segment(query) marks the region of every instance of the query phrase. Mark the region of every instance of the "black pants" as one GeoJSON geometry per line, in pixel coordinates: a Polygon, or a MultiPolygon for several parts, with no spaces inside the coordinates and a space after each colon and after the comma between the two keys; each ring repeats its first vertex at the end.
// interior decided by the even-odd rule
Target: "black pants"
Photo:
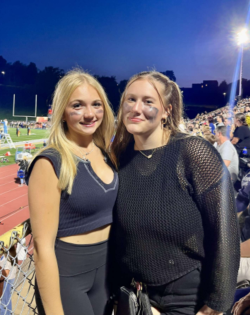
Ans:
{"type": "MultiPolygon", "coordinates": [[[[107,241],[95,244],[87,245],[80,245],[67,243],[57,239],[55,249],[58,264],[60,279],[60,291],[63,308],[65,315],[103,315],[105,310],[106,304],[109,297],[109,293],[107,287],[106,271],[107,267],[107,255],[108,243],[107,241]]],[[[39,315],[45,315],[41,299],[37,285],[35,285],[35,289],[36,299],[39,315]]]]}
{"type": "Polygon", "coordinates": [[[199,310],[204,304],[202,301],[202,290],[200,286],[201,282],[201,273],[199,268],[192,271],[180,278],[169,283],[165,285],[157,286],[148,286],[148,294],[150,299],[151,305],[157,309],[163,314],[174,315],[179,314],[192,315],[196,314],[199,310]]]}

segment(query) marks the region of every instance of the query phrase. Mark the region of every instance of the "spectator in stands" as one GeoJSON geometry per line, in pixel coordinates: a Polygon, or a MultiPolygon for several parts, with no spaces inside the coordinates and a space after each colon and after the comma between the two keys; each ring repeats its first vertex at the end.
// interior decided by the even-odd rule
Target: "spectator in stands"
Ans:
{"type": "MultiPolygon", "coordinates": [[[[22,237],[18,243],[17,242],[16,251],[18,260],[18,264],[21,265],[22,265],[23,261],[25,261],[27,256],[27,252],[26,243],[25,237],[23,237],[23,239],[22,237]]],[[[20,237],[19,233],[18,236],[19,237],[20,237]]]]}
{"type": "Polygon", "coordinates": [[[116,273],[112,279],[117,280],[116,289],[122,285],[129,286],[132,278],[147,285],[148,294],[155,314],[218,314],[229,309],[233,301],[240,257],[238,228],[236,214],[233,189],[229,173],[226,169],[217,150],[202,138],[188,136],[179,132],[178,127],[182,112],[182,96],[177,84],[162,74],[155,71],[138,73],[129,80],[122,96],[118,116],[118,125],[117,132],[112,148],[119,161],[119,175],[120,185],[114,213],[112,236],[115,257],[114,266],[116,273]]]}
{"type": "Polygon", "coordinates": [[[27,173],[27,180],[29,187],[29,201],[30,217],[34,241],[34,256],[37,280],[35,290],[39,314],[73,315],[103,315],[109,295],[106,276],[108,240],[112,219],[113,207],[116,199],[118,188],[118,176],[112,163],[116,164],[116,159],[109,153],[110,142],[114,132],[114,116],[103,88],[94,77],[80,70],[74,70],[65,75],[58,83],[54,94],[53,105],[52,125],[46,147],[40,150],[31,163],[27,173]]]}
{"type": "Polygon", "coordinates": [[[224,119],[223,115],[219,115],[218,117],[217,115],[217,123],[218,121],[217,127],[222,126],[224,126],[224,119]]]}
{"type": "Polygon", "coordinates": [[[231,118],[226,118],[224,122],[224,125],[227,126],[231,127],[233,123],[231,118]]]}
{"type": "Polygon", "coordinates": [[[0,258],[0,283],[3,283],[3,286],[0,285],[0,297],[1,301],[0,306],[0,314],[9,315],[13,314],[12,311],[12,298],[13,288],[16,276],[18,260],[17,258],[15,246],[12,246],[9,250],[8,257],[5,253],[0,258]],[[3,307],[6,306],[7,310],[7,312],[5,308],[3,307]],[[2,288],[2,293],[1,290],[1,286],[2,288]]]}
{"type": "Polygon", "coordinates": [[[213,135],[215,135],[215,128],[214,121],[212,117],[208,117],[208,121],[210,130],[213,135]]]}
{"type": "Polygon", "coordinates": [[[202,132],[204,139],[205,139],[213,145],[215,144],[216,140],[216,138],[214,134],[212,134],[210,129],[209,126],[203,125],[202,128],[202,132]]]}
{"type": "Polygon", "coordinates": [[[250,152],[250,131],[246,122],[245,115],[241,113],[239,113],[235,115],[235,126],[236,126],[235,130],[233,134],[233,137],[231,141],[232,143],[235,147],[239,155],[241,155],[242,151],[245,147],[249,150],[248,155],[250,152]]]}
{"type": "Polygon", "coordinates": [[[230,173],[233,184],[237,181],[239,169],[239,158],[237,152],[235,148],[231,143],[227,135],[227,127],[225,126],[220,126],[216,128],[217,147],[216,147],[222,158],[230,173]]]}
{"type": "Polygon", "coordinates": [[[188,129],[188,133],[191,135],[195,135],[194,132],[193,125],[189,125],[187,129],[188,129]]]}

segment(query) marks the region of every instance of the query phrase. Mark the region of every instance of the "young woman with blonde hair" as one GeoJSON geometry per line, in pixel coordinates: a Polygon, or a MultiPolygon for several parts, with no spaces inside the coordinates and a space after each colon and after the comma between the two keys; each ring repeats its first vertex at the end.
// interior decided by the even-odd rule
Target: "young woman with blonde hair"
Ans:
{"type": "Polygon", "coordinates": [[[112,212],[118,189],[118,177],[112,166],[116,163],[108,151],[114,128],[114,117],[103,89],[94,77],[80,70],[75,70],[66,74],[58,83],[54,94],[53,105],[52,125],[49,138],[46,147],[35,156],[29,168],[28,174],[30,215],[34,241],[34,256],[36,271],[36,298],[39,314],[54,315],[103,315],[106,303],[109,295],[106,283],[107,241],[112,220],[112,212]]]}
{"type": "Polygon", "coordinates": [[[112,148],[119,160],[119,178],[120,184],[114,214],[111,239],[114,246],[114,265],[117,269],[117,276],[112,277],[117,280],[115,290],[121,286],[129,286],[132,279],[147,286],[147,290],[154,314],[217,314],[229,309],[233,301],[240,256],[238,231],[233,189],[229,174],[219,154],[208,142],[201,138],[180,133],[178,128],[182,115],[182,96],[178,85],[157,71],[139,73],[130,79],[122,96],[118,116],[118,128],[112,148]]]}

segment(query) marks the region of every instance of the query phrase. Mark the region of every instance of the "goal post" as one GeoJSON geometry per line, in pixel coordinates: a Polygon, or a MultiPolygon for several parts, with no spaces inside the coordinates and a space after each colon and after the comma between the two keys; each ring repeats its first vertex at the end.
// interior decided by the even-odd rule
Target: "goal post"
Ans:
{"type": "Polygon", "coordinates": [[[28,122],[28,118],[36,118],[37,116],[37,95],[35,95],[35,114],[34,116],[26,115],[15,115],[15,100],[16,102],[15,94],[13,94],[13,112],[12,116],[15,117],[25,117],[26,119],[26,123],[28,122]]]}

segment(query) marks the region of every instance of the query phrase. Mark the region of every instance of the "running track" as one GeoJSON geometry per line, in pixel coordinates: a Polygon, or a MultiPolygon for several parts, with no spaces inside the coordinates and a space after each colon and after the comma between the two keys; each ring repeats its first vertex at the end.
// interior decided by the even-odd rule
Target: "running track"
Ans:
{"type": "Polygon", "coordinates": [[[25,184],[23,187],[19,187],[20,182],[17,179],[17,183],[15,183],[17,175],[18,165],[14,164],[0,168],[0,236],[10,230],[16,226],[29,218],[28,197],[28,188],[25,184]]]}

